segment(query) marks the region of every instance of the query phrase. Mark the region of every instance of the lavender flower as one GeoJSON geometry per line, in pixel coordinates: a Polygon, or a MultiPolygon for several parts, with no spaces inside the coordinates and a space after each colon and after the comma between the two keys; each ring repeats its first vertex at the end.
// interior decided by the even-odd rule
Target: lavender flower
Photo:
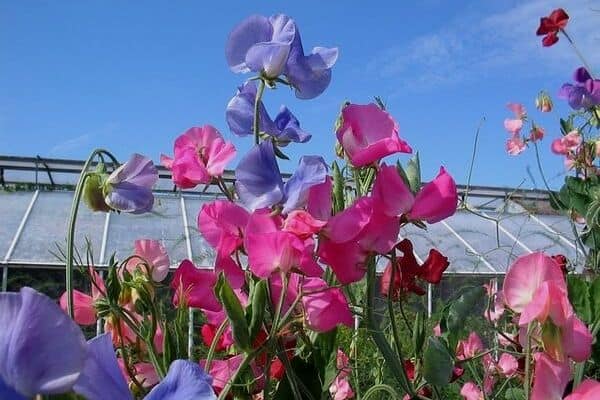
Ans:
{"type": "Polygon", "coordinates": [[[273,80],[282,74],[286,76],[291,85],[295,88],[296,97],[303,99],[308,99],[316,97],[326,89],[331,79],[331,69],[337,60],[338,52],[337,48],[314,47],[310,55],[305,55],[298,29],[294,21],[289,17],[281,14],[267,18],[263,16],[251,16],[236,26],[229,36],[226,47],[226,55],[227,61],[232,71],[238,73],[251,71],[262,74],[265,78],[273,80]]]}
{"type": "Polygon", "coordinates": [[[297,169],[288,181],[284,184],[276,159],[272,141],[264,141],[248,152],[238,165],[236,172],[236,188],[241,201],[251,210],[272,206],[278,204],[282,205],[284,214],[302,207],[306,204],[309,189],[313,186],[324,182],[327,175],[327,167],[323,159],[318,156],[305,156],[301,158],[297,169]]]}
{"type": "MultiPolygon", "coordinates": [[[[280,110],[274,120],[272,120],[261,101],[258,106],[259,120],[259,127],[260,131],[272,136],[280,146],[284,146],[291,142],[295,142],[304,143],[311,139],[311,135],[301,129],[299,121],[286,106],[281,106],[280,110]]],[[[249,81],[239,88],[238,93],[231,100],[227,106],[226,113],[226,120],[232,132],[238,136],[248,136],[253,134],[254,120],[254,105],[257,89],[256,85],[254,81],[249,81]]]]}
{"type": "Polygon", "coordinates": [[[148,158],[138,154],[133,154],[127,162],[111,173],[107,179],[105,185],[105,202],[114,210],[138,214],[148,212],[152,210],[154,199],[152,192],[152,188],[158,179],[158,173],[152,161],[148,158]]]}
{"type": "Polygon", "coordinates": [[[574,78],[575,84],[565,83],[561,88],[557,97],[567,100],[571,107],[576,110],[583,108],[587,109],[600,104],[600,80],[592,78],[588,71],[583,67],[579,67],[574,73],[574,78]]]}
{"type": "Polygon", "coordinates": [[[0,399],[20,399],[31,398],[38,394],[57,394],[70,391],[77,380],[86,358],[86,346],[85,339],[79,327],[59,307],[56,303],[46,296],[28,287],[24,287],[17,293],[0,292],[0,367],[0,399]]]}

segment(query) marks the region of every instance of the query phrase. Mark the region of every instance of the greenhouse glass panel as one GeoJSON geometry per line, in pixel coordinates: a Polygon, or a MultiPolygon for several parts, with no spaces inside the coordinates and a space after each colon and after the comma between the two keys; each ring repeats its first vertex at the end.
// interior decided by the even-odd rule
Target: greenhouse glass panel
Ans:
{"type": "Polygon", "coordinates": [[[206,241],[198,230],[197,222],[198,214],[203,204],[208,202],[214,200],[214,197],[206,197],[202,198],[194,197],[186,197],[185,200],[188,225],[190,236],[193,259],[194,263],[199,267],[213,268],[214,264],[215,254],[214,250],[206,241]]]}
{"type": "MultiPolygon", "coordinates": [[[[62,261],[51,253],[58,253],[58,247],[64,251],[66,247],[67,228],[69,220],[71,205],[73,198],[73,192],[60,192],[40,192],[28,218],[21,236],[10,259],[22,261],[49,262],[57,262],[62,261]]],[[[75,234],[76,247],[80,255],[85,259],[86,238],[90,241],[94,254],[98,256],[101,245],[105,213],[92,213],[83,203],[79,209],[75,234]]]]}
{"type": "Polygon", "coordinates": [[[167,194],[155,194],[155,201],[153,211],[145,214],[137,215],[123,213],[119,214],[112,214],[110,220],[106,250],[107,258],[115,251],[120,260],[133,253],[134,241],[138,239],[152,239],[159,240],[167,250],[172,266],[187,258],[186,241],[181,208],[181,201],[179,196],[167,194]]]}
{"type": "Polygon", "coordinates": [[[10,192],[0,191],[0,260],[4,259],[5,256],[29,205],[35,192],[10,192]]]}

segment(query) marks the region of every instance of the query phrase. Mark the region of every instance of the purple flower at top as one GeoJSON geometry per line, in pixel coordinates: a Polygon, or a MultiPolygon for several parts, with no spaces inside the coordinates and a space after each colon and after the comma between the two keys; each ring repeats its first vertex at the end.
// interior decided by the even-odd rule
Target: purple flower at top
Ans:
{"type": "MultiPolygon", "coordinates": [[[[274,121],[271,118],[261,100],[258,107],[259,113],[259,130],[273,137],[279,145],[285,146],[290,142],[295,142],[304,143],[311,139],[311,135],[301,129],[299,121],[286,106],[282,106],[274,121]]],[[[239,88],[238,92],[230,101],[227,106],[226,113],[226,120],[231,131],[238,136],[246,136],[253,135],[254,119],[254,105],[257,89],[256,85],[254,81],[249,81],[239,88]]]]}
{"type": "Polygon", "coordinates": [[[250,16],[235,27],[229,36],[226,47],[226,55],[227,61],[232,71],[237,73],[250,72],[260,73],[270,79],[275,79],[281,74],[285,75],[294,88],[297,97],[303,99],[311,99],[322,93],[327,87],[331,79],[331,69],[337,60],[338,54],[337,48],[315,47],[309,55],[305,55],[298,29],[294,21],[290,17],[279,14],[268,18],[263,16],[250,16]]]}
{"type": "Polygon", "coordinates": [[[129,160],[110,174],[106,181],[105,192],[105,201],[112,209],[135,214],[139,214],[151,211],[154,203],[154,197],[152,193],[152,188],[158,179],[158,172],[151,159],[138,154],[133,154],[129,160]]]}
{"type": "Polygon", "coordinates": [[[561,88],[557,97],[567,100],[569,104],[573,109],[578,110],[582,108],[590,108],[597,105],[600,105],[600,80],[592,78],[588,71],[583,67],[579,67],[574,73],[573,78],[576,84],[565,83],[561,88]]]}
{"type": "Polygon", "coordinates": [[[86,358],[86,345],[84,336],[75,322],[68,317],[53,300],[29,287],[24,287],[17,293],[0,292],[0,367],[0,399],[21,399],[32,398],[38,394],[58,394],[70,391],[77,380],[86,358]]]}
{"type": "Polygon", "coordinates": [[[309,191],[311,187],[325,182],[327,175],[327,166],[322,158],[318,156],[303,156],[300,160],[299,166],[291,177],[284,183],[276,159],[272,141],[264,141],[250,150],[240,162],[235,172],[236,176],[236,190],[241,200],[250,210],[254,210],[279,204],[283,207],[282,213],[288,213],[293,210],[303,207],[307,201],[309,191]]]}

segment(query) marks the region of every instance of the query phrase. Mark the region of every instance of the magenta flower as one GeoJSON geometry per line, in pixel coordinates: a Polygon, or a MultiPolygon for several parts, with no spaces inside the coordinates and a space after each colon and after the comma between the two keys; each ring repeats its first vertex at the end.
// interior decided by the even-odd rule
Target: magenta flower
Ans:
{"type": "Polygon", "coordinates": [[[161,163],[172,172],[174,184],[183,189],[192,188],[199,184],[209,184],[214,177],[222,176],[226,166],[236,155],[236,150],[232,143],[225,141],[217,129],[208,124],[202,127],[194,127],[189,129],[175,140],[174,149],[174,159],[161,154],[161,163]]]}
{"type": "Polygon", "coordinates": [[[567,100],[571,107],[576,110],[583,108],[587,109],[600,104],[600,80],[592,78],[588,71],[583,67],[579,67],[574,73],[574,84],[566,83],[562,86],[558,94],[559,98],[567,100]]]}
{"type": "Polygon", "coordinates": [[[317,278],[305,278],[302,285],[303,296],[302,303],[305,313],[306,321],[309,327],[318,332],[327,332],[339,325],[345,325],[349,327],[353,327],[353,318],[347,301],[341,289],[339,288],[329,288],[324,280],[317,278]]]}
{"type": "Polygon", "coordinates": [[[86,357],[86,346],[85,339],[79,327],[50,298],[28,287],[24,287],[17,293],[1,292],[0,297],[0,347],[2,353],[0,360],[0,399],[19,399],[32,398],[39,394],[58,394],[70,391],[77,380],[84,365],[86,357]]]}
{"type": "Polygon", "coordinates": [[[177,307],[182,300],[189,307],[205,309],[211,311],[221,311],[221,306],[216,297],[213,290],[217,280],[216,274],[212,270],[196,268],[190,260],[183,260],[175,272],[171,285],[171,288],[175,290],[173,300],[173,304],[177,307]]]}
{"type": "Polygon", "coordinates": [[[424,220],[432,224],[440,221],[451,216],[456,212],[458,197],[456,185],[453,179],[442,166],[439,173],[433,180],[422,187],[418,193],[414,196],[395,167],[383,164],[378,172],[373,189],[373,199],[378,209],[389,216],[398,216],[405,214],[409,219],[424,220]]]}
{"type": "Polygon", "coordinates": [[[342,121],[336,133],[338,140],[347,154],[352,164],[357,167],[365,166],[378,161],[384,157],[396,153],[412,153],[411,147],[398,136],[399,127],[390,114],[372,103],[365,105],[351,104],[344,107],[342,111],[342,121]]]}
{"type": "Polygon", "coordinates": [[[574,130],[562,137],[554,140],[551,145],[551,151],[558,155],[567,155],[576,152],[583,141],[582,137],[577,130],[574,130]]]}
{"type": "Polygon", "coordinates": [[[129,160],[110,174],[105,183],[105,201],[108,206],[117,211],[139,214],[151,211],[153,206],[154,198],[152,192],[152,188],[158,179],[158,172],[150,159],[138,154],[133,154],[129,160]]]}
{"type": "MultiPolygon", "coordinates": [[[[259,129],[261,133],[264,133],[272,137],[278,145],[284,146],[291,142],[305,143],[310,140],[311,136],[301,128],[298,120],[287,107],[282,106],[274,121],[271,118],[261,100],[258,105],[259,115],[259,129]]],[[[249,81],[239,88],[238,93],[230,101],[227,106],[226,113],[226,120],[230,129],[235,135],[243,137],[254,135],[254,108],[257,89],[256,85],[254,81],[249,81]]]]}
{"type": "Polygon", "coordinates": [[[210,245],[215,249],[228,256],[243,244],[243,231],[248,221],[249,213],[242,207],[229,201],[223,200],[217,200],[212,202],[204,204],[199,212],[197,222],[199,231],[210,245]]]}
{"type": "Polygon", "coordinates": [[[229,36],[226,47],[226,58],[232,72],[241,73],[253,71],[259,73],[268,79],[273,80],[282,74],[286,76],[291,85],[296,89],[296,97],[303,99],[315,98],[325,90],[331,79],[331,69],[336,62],[338,53],[337,48],[314,47],[310,55],[305,55],[297,26],[293,20],[287,16],[279,14],[269,18],[256,15],[249,17],[236,26],[229,36]]]}
{"type": "Polygon", "coordinates": [[[563,400],[594,400],[600,398],[600,382],[590,379],[586,379],[568,396],[563,400]]]}

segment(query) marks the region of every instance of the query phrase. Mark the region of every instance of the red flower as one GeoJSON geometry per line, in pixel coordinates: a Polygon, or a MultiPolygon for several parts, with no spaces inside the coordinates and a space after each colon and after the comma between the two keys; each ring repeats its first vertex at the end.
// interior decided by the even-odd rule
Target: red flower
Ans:
{"type": "MultiPolygon", "coordinates": [[[[210,347],[216,335],[217,328],[215,326],[208,324],[204,324],[201,329],[201,336],[204,344],[208,347],[210,347]]],[[[223,335],[222,334],[216,346],[215,350],[218,352],[225,350],[226,348],[223,335]]]]}
{"type": "Polygon", "coordinates": [[[394,266],[391,261],[387,266],[381,279],[381,284],[380,291],[383,296],[387,296],[392,283],[392,296],[395,301],[401,293],[413,292],[418,295],[423,295],[427,292],[417,284],[417,278],[425,281],[429,283],[438,284],[440,281],[443,273],[449,265],[448,259],[435,249],[431,249],[428,257],[422,265],[419,265],[414,254],[412,244],[407,238],[396,245],[396,248],[402,252],[402,257],[398,257],[394,266]],[[394,270],[394,279],[391,283],[392,273],[394,270]]]}
{"type": "Polygon", "coordinates": [[[559,40],[558,35],[559,31],[565,28],[568,22],[569,16],[562,8],[557,8],[547,17],[542,17],[540,20],[540,25],[537,30],[536,35],[545,37],[542,40],[543,46],[548,47],[554,45],[559,40]]]}

